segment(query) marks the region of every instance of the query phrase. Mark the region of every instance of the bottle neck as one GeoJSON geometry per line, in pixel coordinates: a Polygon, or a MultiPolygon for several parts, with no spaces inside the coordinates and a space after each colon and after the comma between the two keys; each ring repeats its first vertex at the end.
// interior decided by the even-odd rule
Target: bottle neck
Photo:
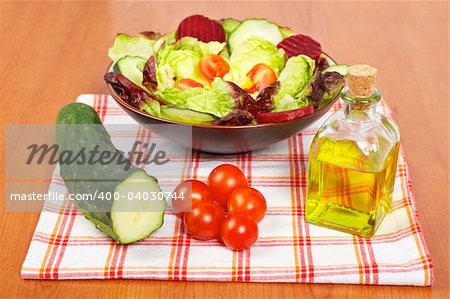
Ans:
{"type": "Polygon", "coordinates": [[[376,88],[370,97],[363,98],[355,97],[350,94],[346,86],[341,92],[341,98],[344,103],[344,113],[345,117],[353,121],[358,122],[362,122],[367,121],[374,120],[376,115],[376,104],[381,100],[381,95],[376,88]]]}

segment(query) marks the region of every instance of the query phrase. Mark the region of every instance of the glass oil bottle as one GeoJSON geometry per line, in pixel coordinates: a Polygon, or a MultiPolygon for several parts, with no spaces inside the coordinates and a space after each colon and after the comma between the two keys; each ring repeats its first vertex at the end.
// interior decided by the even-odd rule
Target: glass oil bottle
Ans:
{"type": "Polygon", "coordinates": [[[391,119],[374,111],[381,96],[375,85],[377,70],[369,65],[354,65],[349,67],[346,77],[347,86],[341,91],[341,98],[344,103],[344,108],[333,115],[324,123],[315,136],[310,149],[307,198],[305,207],[306,213],[306,220],[310,223],[365,237],[372,237],[385,216],[389,212],[392,199],[399,148],[400,136],[398,127],[391,119]]]}

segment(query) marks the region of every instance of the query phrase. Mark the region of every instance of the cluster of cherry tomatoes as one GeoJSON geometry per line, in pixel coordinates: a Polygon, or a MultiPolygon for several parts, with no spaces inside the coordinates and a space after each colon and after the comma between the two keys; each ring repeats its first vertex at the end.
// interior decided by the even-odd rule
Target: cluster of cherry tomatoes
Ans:
{"type": "Polygon", "coordinates": [[[172,207],[182,216],[186,232],[196,239],[207,240],[218,238],[229,248],[233,250],[242,250],[250,248],[256,241],[258,237],[258,222],[264,218],[267,208],[264,196],[256,189],[249,187],[249,183],[240,169],[233,165],[224,164],[213,169],[208,178],[208,184],[195,180],[184,181],[175,188],[173,194],[184,194],[183,200],[172,196],[172,207]]]}

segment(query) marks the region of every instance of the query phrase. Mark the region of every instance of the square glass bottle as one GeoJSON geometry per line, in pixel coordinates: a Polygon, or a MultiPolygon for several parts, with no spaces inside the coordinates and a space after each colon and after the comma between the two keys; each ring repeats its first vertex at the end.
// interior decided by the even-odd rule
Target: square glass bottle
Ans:
{"type": "Polygon", "coordinates": [[[391,206],[399,148],[400,137],[399,130],[395,122],[383,115],[376,112],[376,104],[381,99],[381,95],[375,87],[376,69],[367,65],[354,65],[349,68],[346,78],[347,86],[341,91],[341,98],[344,103],[344,107],[329,118],[318,131],[311,144],[309,160],[308,185],[306,204],[306,220],[310,223],[334,229],[365,237],[373,236],[385,216],[389,211],[391,206]]]}

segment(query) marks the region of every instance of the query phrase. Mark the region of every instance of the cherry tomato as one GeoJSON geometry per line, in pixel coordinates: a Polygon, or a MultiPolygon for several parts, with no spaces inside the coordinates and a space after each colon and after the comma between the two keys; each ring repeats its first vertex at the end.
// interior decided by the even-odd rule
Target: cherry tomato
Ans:
{"type": "Polygon", "coordinates": [[[202,202],[195,205],[192,209],[192,211],[184,214],[184,223],[187,233],[191,235],[195,238],[201,240],[207,240],[215,238],[219,236],[221,228],[223,222],[225,217],[225,213],[221,207],[214,203],[206,202],[202,202]]]}
{"type": "Polygon", "coordinates": [[[226,210],[229,197],[234,190],[239,187],[247,187],[248,185],[247,180],[241,170],[235,166],[230,164],[223,164],[213,169],[208,178],[208,184],[210,191],[213,196],[214,201],[218,202],[226,210]]]}
{"type": "Polygon", "coordinates": [[[187,180],[177,185],[172,194],[172,205],[175,211],[180,212],[189,212],[197,204],[203,202],[213,202],[211,194],[207,185],[201,181],[195,180],[187,180]]]}
{"type": "Polygon", "coordinates": [[[251,218],[243,214],[229,214],[223,222],[220,235],[222,240],[228,248],[239,251],[240,250],[248,249],[255,243],[258,238],[258,227],[256,222],[251,218]]]}
{"type": "Polygon", "coordinates": [[[258,91],[260,91],[274,83],[277,79],[276,75],[272,69],[268,66],[262,63],[260,63],[256,65],[246,74],[250,78],[254,85],[250,88],[247,91],[251,93],[258,91]]]}
{"type": "Polygon", "coordinates": [[[200,73],[207,79],[212,82],[215,77],[222,77],[229,72],[230,68],[228,63],[222,56],[214,54],[210,54],[204,58],[200,59],[198,65],[200,73]]]}
{"type": "Polygon", "coordinates": [[[264,217],[267,211],[267,207],[265,199],[262,193],[257,190],[253,188],[247,187],[241,187],[236,189],[232,192],[228,201],[228,209],[229,213],[233,214],[244,214],[250,217],[257,222],[261,221],[264,217]]]}
{"type": "Polygon", "coordinates": [[[176,83],[176,86],[180,89],[184,90],[184,89],[196,87],[202,87],[204,86],[200,83],[192,79],[186,78],[181,78],[183,79],[179,79],[176,83]]]}

